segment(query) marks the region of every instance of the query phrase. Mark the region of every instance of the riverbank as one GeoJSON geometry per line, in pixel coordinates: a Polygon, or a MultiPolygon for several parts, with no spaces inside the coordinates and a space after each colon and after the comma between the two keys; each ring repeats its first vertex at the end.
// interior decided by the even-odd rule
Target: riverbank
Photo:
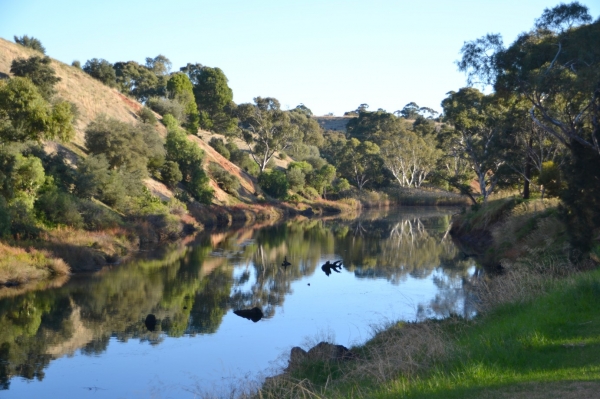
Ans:
{"type": "Polygon", "coordinates": [[[453,226],[453,233],[462,237],[492,265],[499,265],[500,276],[471,281],[471,298],[477,304],[478,315],[470,320],[459,317],[415,323],[398,323],[385,326],[366,343],[349,349],[353,355],[351,359],[309,358],[291,363],[283,374],[265,381],[258,396],[265,398],[298,397],[331,398],[345,397],[366,398],[463,398],[600,397],[600,311],[600,272],[593,261],[587,259],[576,265],[569,263],[564,230],[556,216],[555,203],[504,199],[466,212],[459,216],[453,226]]]}

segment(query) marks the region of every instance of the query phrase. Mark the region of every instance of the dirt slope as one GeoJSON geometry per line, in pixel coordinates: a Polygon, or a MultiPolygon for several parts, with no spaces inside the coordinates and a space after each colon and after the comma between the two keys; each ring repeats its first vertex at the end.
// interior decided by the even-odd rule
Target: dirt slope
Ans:
{"type": "MultiPolygon", "coordinates": [[[[136,123],[137,119],[136,113],[142,106],[136,101],[128,98],[115,89],[111,89],[100,82],[92,78],[80,69],[68,65],[53,59],[52,66],[61,81],[56,85],[57,95],[61,98],[77,105],[79,116],[75,124],[76,136],[73,142],[82,147],[84,143],[84,131],[86,126],[101,113],[121,121],[129,123],[136,123]]],[[[40,55],[40,53],[22,46],[0,38],[0,72],[10,75],[10,67],[13,60],[19,58],[28,58],[35,55],[40,55]]],[[[162,134],[167,134],[163,126],[158,126],[162,134]]]]}

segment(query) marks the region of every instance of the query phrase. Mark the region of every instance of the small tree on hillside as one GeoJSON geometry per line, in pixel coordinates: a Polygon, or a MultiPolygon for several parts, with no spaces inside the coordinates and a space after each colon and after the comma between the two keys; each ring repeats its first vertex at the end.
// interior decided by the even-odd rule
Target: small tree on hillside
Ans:
{"type": "Polygon", "coordinates": [[[40,93],[46,100],[50,100],[55,93],[54,86],[57,83],[61,80],[56,74],[54,70],[51,66],[51,61],[50,57],[33,56],[27,59],[20,58],[13,60],[10,71],[16,76],[29,78],[37,87],[40,93]]]}
{"type": "Polygon", "coordinates": [[[41,41],[34,37],[30,37],[26,35],[19,37],[15,35],[14,38],[15,43],[19,44],[25,47],[27,47],[40,52],[45,55],[45,51],[46,51],[44,47],[41,43],[41,41]]]}
{"type": "Polygon", "coordinates": [[[86,73],[110,87],[116,87],[116,74],[112,64],[106,60],[94,58],[89,60],[84,64],[83,69],[86,73]]]}

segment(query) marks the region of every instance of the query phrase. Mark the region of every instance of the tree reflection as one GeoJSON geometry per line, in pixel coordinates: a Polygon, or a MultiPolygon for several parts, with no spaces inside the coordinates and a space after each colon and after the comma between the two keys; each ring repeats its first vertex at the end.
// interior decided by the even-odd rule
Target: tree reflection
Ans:
{"type": "MultiPolygon", "coordinates": [[[[446,237],[450,222],[449,211],[430,210],[425,213],[418,210],[398,216],[381,211],[376,215],[366,215],[354,221],[328,220],[291,221],[258,229],[247,229],[202,236],[191,246],[177,245],[162,253],[159,258],[140,259],[90,277],[73,278],[61,288],[33,292],[0,299],[0,388],[7,389],[13,376],[42,380],[45,368],[51,360],[79,350],[83,354],[96,355],[106,350],[111,339],[126,341],[135,338],[157,346],[166,337],[215,333],[230,310],[260,308],[265,318],[273,317],[291,292],[293,282],[314,274],[325,259],[341,259],[345,268],[359,278],[384,278],[396,285],[410,276],[414,278],[424,278],[434,273],[434,280],[440,289],[438,297],[419,312],[421,317],[444,316],[466,303],[461,286],[472,263],[462,258],[459,252],[446,237]],[[152,328],[148,328],[147,317],[150,313],[156,318],[152,328]],[[285,258],[290,265],[281,266],[285,258]]],[[[465,304],[463,312],[469,312],[465,304]]]]}

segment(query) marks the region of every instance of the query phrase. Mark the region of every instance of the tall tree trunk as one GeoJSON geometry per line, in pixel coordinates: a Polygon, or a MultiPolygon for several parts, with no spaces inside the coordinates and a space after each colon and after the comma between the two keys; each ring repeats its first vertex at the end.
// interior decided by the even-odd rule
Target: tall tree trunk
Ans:
{"type": "MultiPolygon", "coordinates": [[[[529,155],[527,155],[526,158],[525,172],[524,177],[523,198],[525,199],[529,199],[530,197],[530,184],[532,164],[532,161],[529,155]]],[[[532,138],[530,135],[528,142],[528,149],[527,153],[529,154],[530,151],[532,146],[532,138]]]]}

